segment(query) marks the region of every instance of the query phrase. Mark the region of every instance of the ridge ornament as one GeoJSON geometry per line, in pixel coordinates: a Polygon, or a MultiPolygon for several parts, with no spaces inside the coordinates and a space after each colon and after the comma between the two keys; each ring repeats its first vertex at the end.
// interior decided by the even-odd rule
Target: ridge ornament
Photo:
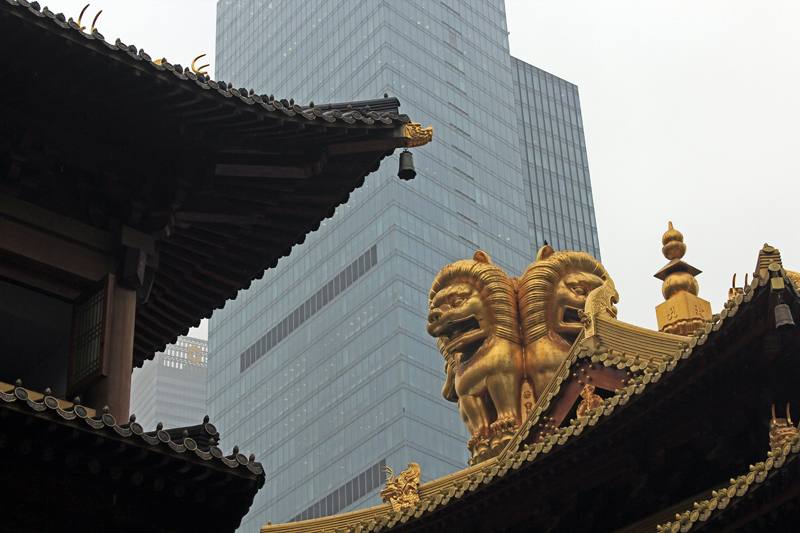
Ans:
{"type": "Polygon", "coordinates": [[[386,479],[386,488],[379,492],[384,502],[390,501],[393,511],[398,512],[403,508],[416,504],[419,500],[418,488],[420,483],[421,473],[420,464],[413,463],[408,463],[408,469],[402,472],[395,478],[394,474],[391,468],[387,467],[383,467],[385,472],[389,473],[389,478],[386,479]]]}

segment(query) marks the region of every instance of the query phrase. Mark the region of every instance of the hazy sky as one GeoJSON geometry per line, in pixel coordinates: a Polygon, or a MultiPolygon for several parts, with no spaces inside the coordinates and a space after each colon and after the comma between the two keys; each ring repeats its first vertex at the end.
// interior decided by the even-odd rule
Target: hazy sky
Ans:
{"type": "Polygon", "coordinates": [[[579,86],[602,258],[620,293],[620,319],[645,327],[656,328],[654,306],[663,301],[659,281],[652,277],[667,261],[660,252],[661,238],[671,219],[689,248],[684,259],[704,272],[699,276],[700,296],[711,302],[714,312],[721,310],[734,272],[739,280],[754,270],[758,250],[766,242],[779,248],[787,268],[800,271],[800,240],[797,235],[800,206],[797,157],[800,73],[800,2],[672,1],[561,1],[555,2],[507,1],[511,54],[579,86]]]}
{"type": "MultiPolygon", "coordinates": [[[[800,239],[796,237],[800,206],[800,187],[796,159],[800,113],[800,30],[800,1],[587,1],[506,1],[512,55],[579,86],[602,258],[621,295],[620,320],[655,329],[655,306],[663,301],[659,281],[651,277],[668,261],[660,254],[661,238],[670,219],[684,235],[688,250],[685,260],[699,269],[700,296],[710,301],[714,312],[721,310],[734,272],[739,280],[754,269],[757,253],[765,242],[780,248],[786,268],[800,270],[800,239]]],[[[215,0],[106,0],[93,3],[86,13],[89,24],[99,8],[104,10],[97,25],[107,40],[134,44],[151,54],[187,66],[195,56],[206,52],[214,70],[215,0]]],[[[76,19],[85,2],[52,0],[49,8],[76,19]]]]}

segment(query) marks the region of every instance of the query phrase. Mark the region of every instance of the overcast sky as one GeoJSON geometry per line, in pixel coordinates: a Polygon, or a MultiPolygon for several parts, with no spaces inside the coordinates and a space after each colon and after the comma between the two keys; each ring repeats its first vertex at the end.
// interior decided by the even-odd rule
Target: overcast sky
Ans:
{"type": "Polygon", "coordinates": [[[757,253],[765,242],[780,248],[786,268],[800,271],[800,240],[797,235],[800,206],[797,157],[800,73],[800,2],[672,1],[559,2],[507,1],[511,54],[578,85],[579,89],[603,264],[614,279],[620,295],[620,319],[645,327],[656,328],[654,307],[662,301],[660,282],[652,277],[667,261],[660,252],[662,236],[671,219],[689,248],[684,260],[703,271],[698,278],[701,297],[711,302],[713,311],[721,311],[734,272],[739,281],[754,270],[757,253]]]}
{"type": "MultiPolygon", "coordinates": [[[[567,1],[506,1],[512,55],[579,86],[602,258],[620,293],[620,320],[655,329],[655,306],[662,302],[660,282],[652,277],[667,261],[661,254],[661,238],[670,219],[683,234],[688,250],[684,260],[705,272],[698,277],[701,296],[710,302],[715,313],[722,309],[733,274],[752,273],[759,248],[766,242],[781,249],[785,267],[800,271],[800,240],[796,237],[800,208],[800,187],[796,160],[800,111],[800,1],[567,1]]],[[[214,77],[215,0],[106,0],[93,3],[85,15],[89,25],[97,10],[104,9],[97,26],[107,40],[134,44],[151,54],[187,66],[194,57],[204,52],[212,65],[207,71],[214,77]]],[[[85,1],[51,0],[49,7],[76,19],[85,1]]]]}

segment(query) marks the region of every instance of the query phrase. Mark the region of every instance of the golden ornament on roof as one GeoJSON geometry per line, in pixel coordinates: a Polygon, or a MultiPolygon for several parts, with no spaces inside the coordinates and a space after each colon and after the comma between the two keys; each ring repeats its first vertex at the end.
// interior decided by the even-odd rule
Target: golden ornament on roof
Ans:
{"type": "Polygon", "coordinates": [[[682,271],[678,271],[671,274],[663,281],[662,288],[662,294],[667,301],[680,292],[684,291],[696,296],[699,291],[699,285],[696,279],[688,272],[682,271]]]}
{"type": "Polygon", "coordinates": [[[683,237],[682,233],[674,229],[672,221],[669,221],[669,230],[663,234],[662,241],[663,246],[662,251],[663,255],[669,260],[678,259],[682,258],[686,252],[686,246],[683,242],[683,237]]]}
{"type": "MultiPolygon", "coordinates": [[[[88,8],[91,4],[87,4],[82,10],[79,16],[78,22],[77,22],[80,31],[84,31],[86,28],[86,26],[81,26],[82,18],[88,8]]],[[[95,32],[95,26],[97,21],[99,17],[103,10],[100,10],[95,16],[92,23],[89,34],[95,32]]]]}
{"type": "Polygon", "coordinates": [[[595,409],[603,405],[603,401],[601,397],[595,394],[594,395],[595,388],[593,385],[586,384],[579,394],[583,399],[578,406],[576,414],[579,419],[587,416],[589,410],[595,409]]]}
{"type": "Polygon", "coordinates": [[[787,418],[776,418],[775,407],[773,403],[772,410],[772,416],[769,426],[770,448],[782,448],[798,431],[792,422],[790,412],[790,404],[786,405],[787,418]]]}
{"type": "Polygon", "coordinates": [[[511,278],[482,251],[476,252],[471,260],[463,260],[444,266],[433,282],[429,295],[428,334],[437,338],[439,348],[445,360],[446,381],[442,396],[457,403],[463,420],[472,436],[467,445],[472,455],[469,464],[477,464],[499,454],[506,447],[536,401],[543,393],[588,322],[581,318],[591,292],[601,287],[606,289],[595,304],[603,313],[615,318],[618,296],[609,276],[601,264],[585,252],[558,251],[545,244],[521,278],[511,278]]]}
{"type": "Polygon", "coordinates": [[[411,122],[403,126],[403,135],[405,139],[405,144],[406,148],[409,148],[422,146],[431,142],[433,135],[433,125],[423,129],[420,123],[411,122]]]}
{"type": "Polygon", "coordinates": [[[413,505],[419,501],[418,489],[421,477],[421,469],[419,464],[413,462],[408,464],[409,469],[404,471],[395,478],[392,469],[388,467],[383,467],[385,472],[389,474],[389,478],[386,481],[386,488],[379,492],[384,502],[390,501],[393,511],[399,511],[404,507],[413,505]]]}
{"type": "Polygon", "coordinates": [[[666,301],[656,307],[659,330],[669,333],[681,335],[688,335],[705,325],[711,316],[710,304],[697,296],[699,292],[699,285],[695,277],[702,272],[682,260],[687,248],[683,241],[683,236],[669,221],[669,228],[662,238],[662,253],[670,262],[655,274],[656,278],[662,280],[662,293],[666,301]]]}
{"type": "Polygon", "coordinates": [[[205,68],[211,65],[209,64],[205,64],[199,67],[195,67],[195,63],[201,58],[205,56],[206,56],[206,54],[202,54],[193,59],[191,63],[191,70],[196,74],[200,74],[207,75],[207,72],[203,70],[205,68]]]}

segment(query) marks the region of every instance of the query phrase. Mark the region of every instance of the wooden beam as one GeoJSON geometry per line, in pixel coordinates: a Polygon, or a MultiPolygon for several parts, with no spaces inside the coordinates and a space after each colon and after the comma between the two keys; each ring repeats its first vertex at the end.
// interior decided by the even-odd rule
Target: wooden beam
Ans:
{"type": "Polygon", "coordinates": [[[225,198],[236,200],[242,200],[273,206],[279,205],[278,197],[273,193],[264,194],[259,192],[251,191],[238,191],[223,189],[218,191],[218,195],[225,198]]]}
{"type": "Polygon", "coordinates": [[[388,137],[390,138],[334,144],[327,147],[327,153],[332,156],[339,155],[356,153],[377,152],[383,152],[394,149],[404,147],[406,143],[405,137],[388,137]]]}
{"type": "Polygon", "coordinates": [[[206,268],[198,267],[197,272],[201,273],[206,276],[214,279],[220,282],[230,286],[238,290],[244,287],[244,283],[240,281],[234,280],[218,273],[210,270],[206,268]]]}
{"type": "Polygon", "coordinates": [[[172,317],[177,314],[183,317],[183,321],[191,321],[192,324],[199,319],[194,315],[187,311],[176,306],[171,307],[164,305],[164,302],[160,300],[156,300],[153,302],[148,302],[148,309],[167,317],[172,317]]]}
{"type": "Polygon", "coordinates": [[[215,267],[218,271],[240,275],[250,279],[254,274],[255,268],[240,261],[228,259],[210,259],[205,262],[204,267],[215,267]]]}
{"type": "Polygon", "coordinates": [[[215,279],[208,279],[205,275],[201,274],[197,271],[194,271],[191,276],[187,276],[186,280],[195,283],[207,292],[215,293],[226,299],[233,291],[238,290],[239,287],[235,285],[233,286],[227,285],[221,288],[219,283],[215,283],[215,279]]]}
{"type": "Polygon", "coordinates": [[[156,248],[161,252],[160,259],[161,262],[169,263],[171,258],[167,256],[176,257],[186,262],[189,262],[193,264],[201,264],[205,261],[206,257],[214,257],[214,255],[209,256],[184,248],[172,243],[171,240],[160,240],[156,242],[156,248]]]}
{"type": "Polygon", "coordinates": [[[295,241],[289,242],[289,239],[284,239],[283,241],[276,244],[270,241],[268,245],[264,243],[266,241],[256,242],[252,240],[243,240],[232,243],[227,249],[228,251],[241,253],[247,255],[257,255],[266,258],[282,255],[283,250],[290,244],[294,244],[295,241]]]}
{"type": "Polygon", "coordinates": [[[179,236],[212,246],[217,248],[224,249],[231,241],[231,237],[223,236],[195,227],[190,227],[188,228],[178,228],[175,234],[179,236]]]}
{"type": "Polygon", "coordinates": [[[170,312],[156,305],[149,305],[147,306],[140,306],[137,311],[144,316],[147,316],[153,320],[157,319],[152,314],[157,314],[169,321],[174,321],[178,320],[181,321],[175,325],[179,326],[189,320],[193,320],[192,316],[185,312],[177,312],[180,318],[176,318],[176,313],[175,311],[170,312]]]}
{"type": "Polygon", "coordinates": [[[217,164],[215,170],[215,175],[220,176],[247,177],[251,177],[281,179],[305,179],[311,176],[311,172],[302,167],[280,166],[256,165],[217,164]]]}
{"type": "Polygon", "coordinates": [[[0,115],[8,122],[26,127],[33,127],[44,142],[47,151],[57,153],[57,159],[67,165],[94,175],[99,174],[101,169],[120,175],[130,182],[135,182],[140,175],[153,175],[162,176],[173,171],[170,167],[172,162],[163,160],[162,154],[148,152],[145,147],[130,143],[126,147],[124,153],[119,149],[119,143],[108,143],[108,136],[90,137],[79,133],[73,128],[55,127],[52,123],[22,113],[16,108],[0,104],[0,115]],[[137,161],[135,174],[130,166],[130,160],[137,161]],[[92,154],[91,158],[87,158],[84,154],[92,154]]]}
{"type": "MultiPolygon", "coordinates": [[[[162,316],[153,316],[155,314],[147,311],[153,311],[148,308],[139,307],[137,311],[137,315],[146,319],[150,324],[163,324],[172,331],[181,331],[186,328],[180,322],[176,322],[174,316],[167,316],[169,315],[158,313],[162,316]]],[[[140,323],[137,318],[137,324],[140,323]]]]}
{"type": "MultiPolygon", "coordinates": [[[[47,232],[62,236],[82,244],[88,248],[101,252],[110,253],[115,250],[115,241],[111,233],[107,232],[45,208],[4,194],[0,194],[0,214],[5,215],[5,218],[12,218],[27,225],[40,228],[47,232]]],[[[132,235],[139,233],[129,229],[132,235]]]]}
{"type": "Polygon", "coordinates": [[[0,277],[32,288],[55,297],[68,301],[72,301],[81,295],[83,290],[77,286],[56,278],[12,264],[0,262],[0,277]]]}
{"type": "Polygon", "coordinates": [[[248,189],[257,188],[261,189],[291,193],[295,190],[295,184],[305,182],[279,181],[271,181],[256,177],[252,177],[240,176],[236,177],[230,176],[218,176],[215,181],[215,186],[226,186],[243,187],[248,189]]]}
{"type": "MultiPolygon", "coordinates": [[[[154,321],[141,313],[137,313],[136,324],[136,329],[141,328],[159,338],[164,338],[169,339],[173,336],[177,336],[179,332],[175,332],[172,328],[166,327],[160,323],[154,321]]],[[[167,339],[165,342],[169,342],[167,339]]]]}
{"type": "Polygon", "coordinates": [[[153,352],[158,350],[165,342],[158,337],[153,338],[152,334],[148,334],[144,329],[139,329],[135,331],[135,342],[139,343],[139,345],[145,344],[149,347],[145,351],[153,352]]]}
{"type": "Polygon", "coordinates": [[[220,248],[205,244],[195,240],[182,236],[181,233],[177,233],[168,239],[169,243],[183,250],[187,250],[206,257],[212,258],[216,256],[216,254],[220,248]]]}
{"type": "Polygon", "coordinates": [[[174,294],[173,290],[168,290],[163,293],[158,295],[157,303],[171,309],[176,312],[182,314],[192,317],[195,321],[201,319],[204,315],[204,308],[192,302],[188,301],[179,295],[174,294]],[[183,309],[174,303],[173,300],[178,300],[188,308],[183,309]]]}
{"type": "Polygon", "coordinates": [[[107,253],[98,252],[93,249],[48,232],[40,228],[33,227],[5,218],[0,218],[0,248],[14,254],[59,271],[63,271],[88,281],[97,281],[107,274],[116,272],[116,260],[114,256],[107,253]]]}
{"type": "Polygon", "coordinates": [[[179,228],[181,234],[186,229],[196,229],[222,236],[234,239],[239,238],[241,229],[237,227],[231,227],[226,225],[210,223],[202,223],[198,222],[193,224],[188,228],[179,228]]]}

